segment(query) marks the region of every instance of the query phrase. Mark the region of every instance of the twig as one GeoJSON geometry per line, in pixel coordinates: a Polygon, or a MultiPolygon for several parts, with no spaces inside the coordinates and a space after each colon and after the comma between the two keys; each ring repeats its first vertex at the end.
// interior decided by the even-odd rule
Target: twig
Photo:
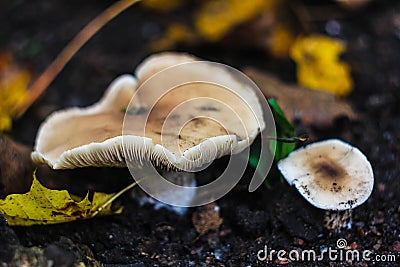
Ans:
{"type": "Polygon", "coordinates": [[[139,181],[135,181],[117,193],[100,206],[90,215],[90,217],[94,217],[119,197],[123,194],[137,185],[139,181]]]}
{"type": "Polygon", "coordinates": [[[27,99],[23,104],[18,114],[20,116],[40,97],[49,85],[56,77],[70,60],[85,43],[92,37],[105,25],[125,10],[141,0],[121,0],[116,2],[101,13],[85,26],[65,47],[56,58],[39,77],[30,87],[28,91],[28,95],[27,99]]]}
{"type": "Polygon", "coordinates": [[[301,143],[305,142],[309,140],[309,137],[306,135],[301,135],[303,136],[295,137],[287,137],[289,138],[283,137],[284,138],[276,137],[267,137],[268,140],[274,140],[279,142],[288,143],[301,143]]]}

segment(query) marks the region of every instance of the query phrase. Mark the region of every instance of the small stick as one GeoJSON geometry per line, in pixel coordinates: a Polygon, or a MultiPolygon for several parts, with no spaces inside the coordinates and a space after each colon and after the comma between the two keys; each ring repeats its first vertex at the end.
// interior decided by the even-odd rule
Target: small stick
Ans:
{"type": "Polygon", "coordinates": [[[139,181],[135,181],[117,193],[112,197],[96,209],[90,216],[90,217],[94,217],[119,197],[123,194],[137,185],[139,181]]]}
{"type": "Polygon", "coordinates": [[[141,0],[120,0],[113,4],[101,13],[85,26],[64,48],[56,58],[39,77],[30,87],[27,93],[28,95],[27,100],[22,105],[17,116],[21,116],[43,93],[50,84],[82,46],[105,25],[125,10],[141,0]]]}
{"type": "Polygon", "coordinates": [[[289,143],[304,142],[308,140],[309,138],[310,137],[303,135],[305,136],[293,137],[287,138],[283,138],[275,137],[277,138],[271,137],[267,137],[267,139],[272,140],[279,141],[277,142],[289,143]]]}

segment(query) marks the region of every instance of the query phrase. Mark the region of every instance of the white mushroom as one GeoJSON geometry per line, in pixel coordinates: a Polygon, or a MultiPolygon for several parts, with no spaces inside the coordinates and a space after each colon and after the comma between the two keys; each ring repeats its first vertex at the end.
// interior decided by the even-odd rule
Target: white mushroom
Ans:
{"type": "Polygon", "coordinates": [[[121,167],[125,166],[121,144],[122,123],[124,118],[124,112],[120,112],[122,108],[127,106],[137,87],[137,81],[132,75],[123,75],[115,80],[109,87],[100,101],[92,106],[85,108],[79,108],[75,107],[53,113],[46,120],[40,127],[36,140],[34,151],[31,155],[34,162],[47,164],[54,169],[70,169],[87,166],[114,166],[121,167]]]}
{"type": "Polygon", "coordinates": [[[305,147],[292,152],[289,156],[278,163],[279,170],[290,185],[294,185],[306,200],[316,207],[327,210],[343,210],[352,209],[358,206],[367,200],[372,191],[374,181],[372,168],[370,163],[360,150],[338,139],[332,139],[311,144],[305,147]]]}
{"type": "Polygon", "coordinates": [[[203,64],[192,68],[181,68],[180,72],[157,80],[147,79],[162,70],[180,63],[198,61],[195,57],[186,54],[172,53],[163,53],[148,58],[136,69],[137,80],[133,75],[124,75],[115,80],[98,103],[85,108],[71,108],[51,114],[41,126],[36,139],[36,143],[32,158],[35,162],[48,164],[54,169],[69,169],[90,166],[126,166],[126,159],[136,161],[150,160],[160,166],[181,168],[186,170],[194,169],[225,155],[239,152],[246,148],[265,127],[260,102],[252,88],[235,79],[231,73],[221,66],[203,64]],[[191,76],[200,77],[233,89],[231,94],[222,87],[200,84],[194,85],[190,84],[182,86],[161,97],[163,91],[157,91],[174,84],[176,77],[185,77],[190,80],[191,76]],[[120,109],[130,106],[127,115],[133,123],[124,126],[124,137],[122,137],[124,114],[120,109]],[[199,98],[198,105],[190,108],[182,104],[193,98],[199,98]],[[136,92],[138,101],[129,105],[131,99],[136,92]],[[142,113],[152,107],[149,117],[142,113]],[[216,102],[223,102],[223,106],[215,107],[216,102]],[[175,112],[175,116],[169,116],[168,122],[166,116],[175,112]],[[211,153],[211,147],[216,149],[216,153],[211,153]],[[146,90],[138,89],[141,84],[146,90]],[[171,130],[171,134],[162,134],[171,130]],[[195,107],[197,114],[192,114],[195,107]],[[235,113],[239,118],[233,119],[235,113]],[[146,125],[143,132],[142,125],[146,125]]]}

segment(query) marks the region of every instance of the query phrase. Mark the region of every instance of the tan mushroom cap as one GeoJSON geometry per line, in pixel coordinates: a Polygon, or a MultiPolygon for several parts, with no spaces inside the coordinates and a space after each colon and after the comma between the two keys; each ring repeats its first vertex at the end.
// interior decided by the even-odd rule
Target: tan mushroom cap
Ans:
{"type": "Polygon", "coordinates": [[[338,139],[332,139],[314,143],[293,152],[286,158],[282,160],[277,164],[280,171],[290,185],[294,185],[304,198],[318,208],[329,210],[343,210],[355,208],[367,200],[372,192],[374,180],[371,164],[360,150],[338,139]]]}
{"type": "MultiPolygon", "coordinates": [[[[174,74],[166,79],[153,81],[151,90],[138,90],[139,86],[146,83],[146,79],[162,70],[180,63],[199,61],[194,57],[186,54],[174,53],[162,53],[147,58],[136,70],[137,79],[131,75],[124,75],[118,78],[110,85],[102,99],[94,105],[84,108],[72,108],[57,112],[49,116],[39,129],[32,158],[35,162],[47,164],[55,169],[69,169],[90,166],[113,166],[122,167],[126,166],[126,159],[135,161],[150,160],[161,166],[194,169],[230,153],[238,153],[248,146],[265,127],[262,110],[257,96],[251,89],[241,84],[224,69],[217,67],[190,69],[196,71],[196,76],[213,77],[220,77],[224,85],[234,87],[236,91],[231,95],[222,87],[203,84],[194,84],[179,86],[159,99],[153,107],[154,98],[159,97],[157,89],[174,82],[174,74]],[[152,108],[148,118],[141,112],[127,112],[128,119],[135,122],[123,127],[125,113],[121,110],[128,105],[136,92],[139,100],[129,107],[138,110],[152,108]],[[199,98],[195,107],[178,106],[191,98],[199,98]],[[232,118],[231,113],[240,115],[241,124],[232,118]],[[223,102],[227,107],[213,107],[217,101],[223,102]],[[217,148],[217,153],[211,153],[211,147],[217,148]],[[167,114],[175,114],[166,122],[167,114]],[[140,125],[146,125],[144,133],[140,125]],[[197,113],[193,115],[193,108],[197,109],[197,113]],[[213,98],[212,103],[207,98],[213,98]]],[[[190,70],[176,74],[191,78],[190,70]]]]}

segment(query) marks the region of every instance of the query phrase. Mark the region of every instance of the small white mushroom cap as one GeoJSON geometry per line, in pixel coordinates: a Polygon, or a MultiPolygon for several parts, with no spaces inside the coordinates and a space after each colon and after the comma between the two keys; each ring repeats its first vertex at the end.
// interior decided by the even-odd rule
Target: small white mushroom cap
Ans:
{"type": "Polygon", "coordinates": [[[366,201],[372,192],[374,180],[373,173],[371,165],[363,153],[358,149],[338,139],[332,139],[314,143],[293,152],[286,158],[282,160],[278,163],[279,170],[290,185],[294,185],[304,198],[316,207],[327,210],[343,210],[355,208],[366,201]]]}
{"type": "Polygon", "coordinates": [[[124,75],[118,78],[110,85],[102,99],[94,105],[84,108],[71,108],[51,114],[41,126],[38,133],[32,158],[35,162],[48,164],[54,169],[70,169],[91,166],[107,166],[122,167],[126,166],[126,160],[142,162],[144,160],[150,160],[160,166],[190,170],[200,167],[224,155],[240,152],[248,146],[265,127],[261,105],[256,93],[248,86],[239,81],[225,68],[216,64],[209,67],[205,64],[189,68],[182,68],[176,73],[155,81],[149,78],[160,71],[181,63],[199,61],[196,57],[179,53],[161,53],[147,58],[135,71],[137,78],[131,75],[124,75]],[[174,84],[176,77],[184,77],[188,79],[195,77],[206,80],[211,77],[215,83],[221,82],[225,87],[234,88],[234,93],[229,94],[221,87],[211,86],[207,84],[185,84],[165,95],[158,90],[174,84]],[[127,112],[126,116],[133,122],[126,126],[123,125],[125,113],[120,110],[129,105],[133,95],[139,100],[133,107],[137,110],[152,108],[149,117],[141,113],[127,112]],[[187,108],[183,105],[178,108],[174,108],[194,98],[199,98],[198,106],[187,108]],[[176,116],[170,116],[169,124],[165,124],[166,116],[173,112],[178,112],[176,116]],[[214,107],[216,102],[223,102],[227,107],[214,107]],[[138,89],[141,84],[152,85],[147,87],[143,90],[138,89]],[[159,97],[156,106],[153,102],[159,97]],[[236,121],[232,113],[237,115],[236,121]],[[144,132],[142,125],[146,127],[144,132]]]}

